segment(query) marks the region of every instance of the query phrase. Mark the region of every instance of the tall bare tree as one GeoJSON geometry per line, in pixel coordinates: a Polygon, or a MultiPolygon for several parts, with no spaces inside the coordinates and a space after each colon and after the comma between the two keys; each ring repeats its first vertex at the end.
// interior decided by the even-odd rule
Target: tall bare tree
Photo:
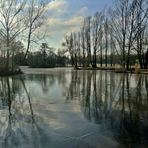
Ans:
{"type": "Polygon", "coordinates": [[[146,38],[147,34],[146,36],[147,32],[148,34],[147,30],[148,24],[147,26],[148,18],[148,1],[144,0],[139,0],[139,1],[137,0],[136,11],[137,15],[136,16],[136,26],[137,24],[136,37],[135,35],[136,39],[136,47],[135,47],[138,57],[138,58],[140,65],[141,68],[145,68],[147,67],[146,65],[146,61],[144,59],[144,55],[146,51],[144,51],[145,46],[144,42],[145,43],[146,38]]]}
{"type": "Polygon", "coordinates": [[[41,0],[31,0],[26,4],[28,4],[26,12],[27,19],[26,20],[26,25],[28,29],[27,32],[28,32],[27,35],[28,33],[27,38],[27,45],[25,54],[24,59],[25,60],[29,51],[31,42],[33,40],[32,37],[35,33],[35,32],[43,23],[43,17],[45,10],[45,3],[41,0]]]}
{"type": "Polygon", "coordinates": [[[92,60],[93,65],[92,63],[93,68],[96,68],[97,66],[97,56],[98,48],[100,43],[99,40],[100,42],[101,32],[101,28],[103,21],[103,17],[102,13],[97,12],[96,14],[95,12],[95,14],[92,21],[92,35],[93,49],[93,62],[92,60]]]}
{"type": "Polygon", "coordinates": [[[26,28],[23,22],[24,22],[23,12],[22,11],[24,8],[26,2],[22,0],[1,0],[0,3],[0,18],[1,16],[0,23],[0,34],[1,38],[0,39],[2,40],[6,53],[6,59],[5,70],[8,71],[9,71],[10,61],[11,48],[12,44],[21,32],[23,32],[26,28]]]}
{"type": "Polygon", "coordinates": [[[73,66],[75,66],[74,55],[74,48],[73,50],[74,46],[74,41],[72,32],[70,35],[66,35],[65,38],[65,42],[61,43],[63,44],[61,45],[65,47],[67,52],[70,54],[71,64],[73,66]]]}
{"type": "Polygon", "coordinates": [[[109,30],[108,23],[108,18],[106,18],[104,26],[105,40],[105,65],[107,68],[108,62],[108,45],[109,43],[108,38],[109,32],[108,34],[109,30]]]}
{"type": "Polygon", "coordinates": [[[103,64],[103,25],[101,25],[100,28],[100,36],[99,43],[99,47],[100,53],[99,51],[100,55],[100,65],[102,68],[103,64]]]}
{"type": "Polygon", "coordinates": [[[82,63],[84,68],[86,65],[86,42],[85,38],[86,40],[85,35],[85,26],[83,23],[83,27],[81,29],[81,42],[82,56],[82,60],[83,62],[82,63]]]}
{"type": "Polygon", "coordinates": [[[87,65],[89,68],[89,65],[92,65],[91,52],[91,17],[90,16],[86,18],[85,19],[84,24],[85,28],[85,32],[86,42],[87,58],[87,65]]]}

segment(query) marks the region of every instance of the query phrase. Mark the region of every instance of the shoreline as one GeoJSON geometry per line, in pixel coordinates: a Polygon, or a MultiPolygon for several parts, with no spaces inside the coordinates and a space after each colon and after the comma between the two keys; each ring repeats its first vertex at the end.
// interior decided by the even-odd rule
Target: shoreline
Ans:
{"type": "Polygon", "coordinates": [[[138,69],[140,68],[136,69],[134,68],[127,70],[123,71],[122,69],[118,68],[104,68],[106,67],[102,68],[98,67],[97,68],[85,67],[87,68],[82,67],[76,68],[78,69],[74,68],[74,70],[102,70],[110,72],[120,73],[124,73],[137,74],[148,74],[148,69],[138,69]]]}
{"type": "MultiPolygon", "coordinates": [[[[76,68],[72,67],[62,67],[63,68],[68,68],[66,69],[70,68],[74,70],[76,70],[80,71],[78,70],[82,71],[80,70],[84,71],[82,70],[86,71],[84,70],[88,71],[86,70],[91,71],[96,71],[94,70],[99,71],[97,70],[102,71],[100,70],[104,71],[117,73],[126,74],[144,74],[148,75],[148,69],[137,69],[133,68],[129,70],[124,71],[120,68],[108,68],[102,67],[104,68],[96,67],[98,68],[84,67],[80,67],[76,68]]],[[[33,69],[47,69],[45,70],[50,69],[50,70],[52,69],[61,68],[61,67],[47,68],[30,68],[26,66],[25,66],[14,70],[15,71],[8,71],[8,72],[3,70],[1,71],[0,72],[0,76],[2,77],[6,76],[10,76],[17,75],[25,73],[25,70],[30,69],[30,70],[33,69]]],[[[45,72],[48,73],[48,71],[45,72]]]]}

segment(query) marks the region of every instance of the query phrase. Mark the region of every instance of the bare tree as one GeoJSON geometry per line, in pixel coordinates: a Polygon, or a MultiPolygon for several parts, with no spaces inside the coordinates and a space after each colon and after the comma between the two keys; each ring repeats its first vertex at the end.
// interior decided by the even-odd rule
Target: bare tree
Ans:
{"type": "Polygon", "coordinates": [[[77,51],[78,63],[80,67],[81,65],[81,33],[79,31],[77,34],[77,51]]]}
{"type": "Polygon", "coordinates": [[[96,68],[97,66],[97,54],[99,45],[100,41],[99,43],[100,39],[101,35],[102,37],[101,33],[101,29],[103,20],[103,16],[102,13],[97,12],[94,16],[92,22],[92,35],[93,49],[93,62],[92,60],[93,65],[92,63],[93,68],[96,68]]]}
{"type": "Polygon", "coordinates": [[[35,34],[35,32],[43,23],[43,15],[45,11],[45,5],[42,0],[30,0],[28,4],[27,8],[26,12],[27,11],[26,15],[27,17],[26,21],[26,25],[28,29],[27,31],[28,31],[27,39],[27,43],[26,52],[24,57],[24,61],[25,60],[29,51],[30,47],[30,46],[32,39],[33,34],[35,34]]]}
{"type": "Polygon", "coordinates": [[[114,59],[113,59],[115,52],[115,48],[114,50],[115,46],[114,47],[115,43],[114,45],[113,34],[112,29],[111,26],[109,30],[111,31],[109,31],[110,39],[110,63],[112,68],[114,61],[114,59]]]}
{"type": "Polygon", "coordinates": [[[82,63],[84,68],[86,65],[86,43],[85,38],[86,40],[85,35],[85,26],[83,23],[83,27],[81,29],[81,42],[82,54],[82,58],[83,56],[82,60],[83,62],[82,63]]]}
{"type": "Polygon", "coordinates": [[[86,44],[87,56],[87,64],[88,68],[91,63],[92,66],[91,52],[91,17],[87,17],[87,19],[86,17],[84,22],[85,32],[86,44]]]}
{"type": "Polygon", "coordinates": [[[73,48],[74,44],[73,34],[71,33],[70,35],[66,35],[65,38],[65,42],[62,43],[62,47],[63,45],[66,49],[66,50],[69,54],[71,59],[71,63],[73,67],[75,65],[74,58],[74,52],[73,48]]]}
{"type": "Polygon", "coordinates": [[[100,36],[99,43],[100,57],[100,65],[102,68],[103,62],[103,25],[101,25],[100,28],[100,36]]]}
{"type": "Polygon", "coordinates": [[[116,50],[117,53],[120,57],[120,63],[122,66],[123,71],[125,71],[126,57],[126,42],[128,26],[129,12],[129,0],[120,0],[116,1],[118,2],[116,6],[116,10],[114,12],[113,10],[112,17],[112,23],[111,23],[113,31],[114,39],[115,37],[116,43],[118,45],[116,45],[119,50],[116,50]]]}
{"type": "Polygon", "coordinates": [[[108,43],[109,45],[108,38],[108,31],[109,33],[108,29],[109,31],[108,23],[108,19],[106,18],[104,26],[105,40],[105,64],[107,68],[108,62],[108,43]]]}
{"type": "Polygon", "coordinates": [[[0,32],[1,39],[4,45],[4,46],[6,53],[6,66],[5,64],[6,71],[9,71],[10,62],[11,46],[14,41],[18,36],[21,33],[26,29],[24,23],[23,24],[24,20],[23,13],[22,11],[25,5],[25,1],[21,0],[1,0],[0,3],[0,18],[1,16],[0,23],[1,24],[0,27],[1,27],[0,32]]]}
{"type": "Polygon", "coordinates": [[[147,1],[145,0],[119,0],[118,3],[116,10],[115,12],[114,10],[114,15],[112,25],[113,30],[114,38],[118,44],[117,47],[119,49],[117,54],[121,56],[120,60],[123,70],[128,70],[129,68],[131,56],[131,52],[133,48],[134,49],[137,51],[139,62],[142,69],[143,67],[143,63],[144,61],[142,60],[144,55],[143,49],[144,33],[147,22],[148,8],[147,1]],[[137,47],[134,46],[137,45],[137,47]]]}
{"type": "Polygon", "coordinates": [[[78,41],[77,34],[75,33],[71,34],[73,35],[73,46],[74,60],[74,64],[76,70],[78,67],[78,41]]]}
{"type": "Polygon", "coordinates": [[[146,37],[146,30],[148,26],[147,24],[148,18],[148,2],[145,0],[139,0],[138,2],[137,0],[136,11],[137,15],[136,16],[136,26],[137,24],[136,37],[135,35],[136,39],[136,47],[134,49],[136,50],[138,57],[138,58],[140,65],[141,68],[147,68],[146,63],[144,56],[144,55],[146,51],[144,51],[144,46],[146,45],[144,45],[146,37]]]}

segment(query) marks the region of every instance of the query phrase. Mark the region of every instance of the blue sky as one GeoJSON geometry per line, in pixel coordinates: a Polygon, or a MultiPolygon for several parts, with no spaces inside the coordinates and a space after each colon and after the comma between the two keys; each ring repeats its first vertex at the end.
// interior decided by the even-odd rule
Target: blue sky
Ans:
{"type": "Polygon", "coordinates": [[[48,37],[46,40],[49,46],[55,47],[56,48],[60,48],[64,37],[68,32],[76,31],[80,30],[84,17],[88,16],[92,16],[95,12],[103,10],[111,6],[113,2],[113,0],[50,0],[52,1],[48,1],[47,9],[48,11],[48,17],[46,23],[44,27],[46,29],[46,33],[48,37]]]}

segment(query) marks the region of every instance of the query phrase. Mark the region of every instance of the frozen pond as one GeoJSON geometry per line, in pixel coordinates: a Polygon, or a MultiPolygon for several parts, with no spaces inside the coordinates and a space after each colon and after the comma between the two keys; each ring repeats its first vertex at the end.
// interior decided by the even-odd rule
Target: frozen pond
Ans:
{"type": "Polygon", "coordinates": [[[120,74],[102,71],[77,71],[70,69],[59,68],[51,69],[29,69],[25,69],[25,74],[9,77],[0,77],[0,148],[117,148],[144,148],[148,147],[148,76],[144,75],[134,75],[120,74]]]}

